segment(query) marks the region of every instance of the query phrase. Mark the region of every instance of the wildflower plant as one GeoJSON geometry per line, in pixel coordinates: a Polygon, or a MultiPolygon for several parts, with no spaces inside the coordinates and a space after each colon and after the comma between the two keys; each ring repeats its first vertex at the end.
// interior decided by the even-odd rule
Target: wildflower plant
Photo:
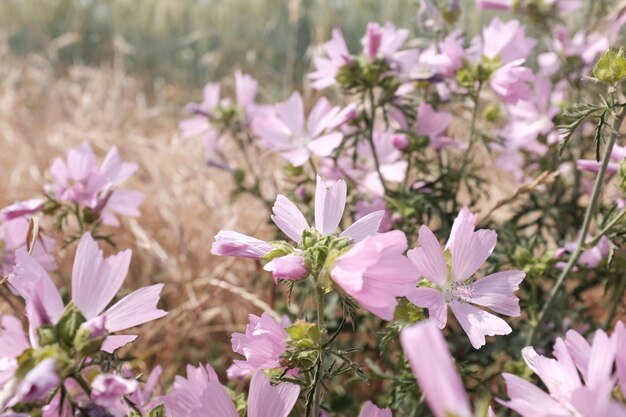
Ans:
{"type": "Polygon", "coordinates": [[[625,228],[625,157],[622,127],[626,112],[626,59],[619,43],[622,18],[611,22],[607,31],[591,30],[599,12],[588,5],[588,21],[576,28],[563,26],[583,4],[577,1],[476,1],[476,6],[500,13],[473,35],[461,26],[463,10],[459,1],[423,1],[415,17],[419,27],[429,28],[429,36],[387,23],[368,23],[358,49],[348,43],[338,27],[315,54],[305,88],[271,103],[257,103],[258,82],[237,70],[231,99],[227,83],[211,82],[204,87],[201,101],[186,106],[190,117],[179,124],[183,138],[203,137],[206,165],[232,174],[233,198],[247,193],[268,209],[255,219],[274,225],[273,235],[219,230],[210,246],[212,256],[235,257],[257,268],[275,302],[249,314],[245,328],[230,335],[233,362],[223,370],[213,366],[217,361],[190,364],[173,382],[159,381],[160,366],[146,379],[135,376],[131,361],[116,352],[131,350],[136,336],[118,333],[166,315],[158,305],[163,284],[153,284],[120,297],[118,293],[129,270],[130,249],[105,259],[98,240],[114,243],[111,226],[119,225],[118,216],[138,216],[143,195],[121,186],[139,167],[121,160],[117,149],[111,149],[100,166],[90,145],[84,143],[51,165],[52,181],[40,196],[0,210],[0,261],[3,297],[17,303],[27,323],[12,315],[0,315],[0,411],[3,415],[212,416],[218,417],[423,416],[449,417],[494,416],[626,416],[626,331],[622,319],[626,282],[623,278],[625,228]],[[68,294],[57,289],[55,250],[77,247],[68,294]],[[586,291],[603,288],[602,315],[595,314],[585,300],[586,291]]]}

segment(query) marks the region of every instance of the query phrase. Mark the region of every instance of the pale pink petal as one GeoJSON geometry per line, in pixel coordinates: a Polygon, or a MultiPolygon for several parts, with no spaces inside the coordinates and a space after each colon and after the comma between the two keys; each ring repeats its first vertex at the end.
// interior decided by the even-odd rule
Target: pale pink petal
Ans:
{"type": "Polygon", "coordinates": [[[456,318],[468,336],[474,349],[478,349],[486,343],[485,336],[506,335],[512,332],[511,327],[502,319],[494,315],[469,304],[458,302],[454,302],[449,305],[456,318]]]}
{"type": "Polygon", "coordinates": [[[31,347],[21,323],[22,322],[15,317],[10,315],[0,315],[0,358],[16,358],[25,350],[31,347]]]}
{"type": "Polygon", "coordinates": [[[386,213],[385,210],[377,210],[362,217],[350,226],[339,235],[349,237],[353,243],[357,243],[368,236],[375,235],[379,230],[380,224],[386,213]]]}
{"type": "Polygon", "coordinates": [[[588,370],[591,351],[591,347],[584,337],[574,330],[569,330],[566,334],[565,344],[576,366],[586,381],[587,378],[588,370]]]}
{"type": "Polygon", "coordinates": [[[470,302],[481,306],[488,307],[495,312],[509,316],[516,317],[520,315],[519,298],[513,294],[519,289],[519,285],[526,275],[523,271],[513,270],[495,273],[487,276],[470,285],[471,289],[470,302]]]}
{"type": "Polygon", "coordinates": [[[290,383],[281,383],[275,386],[272,386],[268,377],[261,371],[257,371],[253,376],[250,385],[248,400],[248,417],[287,417],[297,402],[300,391],[300,386],[290,383]]]}
{"type": "Polygon", "coordinates": [[[110,332],[114,332],[130,328],[159,318],[164,316],[168,313],[155,307],[159,300],[163,284],[156,284],[139,289],[131,293],[123,298],[104,313],[106,318],[105,325],[110,332]]]}
{"type": "Polygon", "coordinates": [[[433,288],[423,287],[419,287],[410,292],[406,297],[409,301],[417,306],[428,309],[430,320],[434,322],[440,329],[444,328],[447,322],[448,311],[444,296],[441,292],[433,288]]]}
{"type": "Polygon", "coordinates": [[[613,384],[611,383],[613,365],[615,360],[616,350],[615,338],[611,339],[603,330],[597,330],[594,335],[591,347],[590,357],[587,374],[585,378],[587,387],[595,391],[602,391],[602,388],[608,381],[612,389],[613,384]]]}
{"type": "Polygon", "coordinates": [[[623,397],[626,397],[626,328],[621,320],[615,324],[614,332],[612,337],[616,337],[616,371],[623,397]]]}
{"type": "Polygon", "coordinates": [[[328,156],[340,145],[343,138],[343,134],[339,132],[334,132],[320,136],[308,143],[308,149],[313,153],[318,156],[324,157],[328,156]]]}
{"type": "Polygon", "coordinates": [[[112,353],[116,350],[132,342],[137,339],[137,335],[111,335],[106,337],[101,347],[101,350],[108,353],[112,353]]]}
{"type": "Polygon", "coordinates": [[[102,251],[89,233],[85,233],[80,240],[75,257],[72,274],[72,299],[83,315],[89,320],[100,314],[118,292],[128,272],[132,254],[130,250],[123,251],[104,260],[102,251]]]}
{"type": "Polygon", "coordinates": [[[496,400],[501,404],[517,412],[523,417],[552,416],[566,416],[570,414],[551,397],[546,393],[531,383],[515,375],[504,373],[503,374],[507,387],[507,391],[510,401],[496,400]]]}
{"type": "Polygon", "coordinates": [[[421,247],[407,251],[408,258],[414,263],[421,276],[432,282],[441,286],[447,285],[448,277],[448,268],[441,245],[431,230],[427,226],[423,225],[420,227],[418,241],[421,247]]]}
{"type": "Polygon", "coordinates": [[[303,231],[309,228],[309,225],[301,211],[297,207],[296,205],[283,195],[278,195],[275,203],[272,209],[274,214],[271,218],[278,227],[290,238],[297,243],[300,242],[303,231]]]}
{"type": "Polygon", "coordinates": [[[476,215],[471,213],[465,206],[460,212],[453,224],[452,230],[446,247],[449,248],[452,254],[452,274],[454,281],[459,282],[465,281],[474,274],[487,259],[495,247],[497,236],[496,232],[492,230],[480,230],[473,232],[476,225],[476,215]]]}
{"type": "Polygon", "coordinates": [[[359,417],[393,417],[390,408],[380,408],[378,407],[370,401],[367,401],[363,406],[360,412],[359,417]]]}
{"type": "Polygon", "coordinates": [[[116,189],[110,196],[105,207],[105,211],[112,211],[118,214],[130,217],[136,217],[140,216],[139,206],[140,206],[144,199],[144,193],[138,191],[122,189],[116,189]]]}
{"type": "Polygon", "coordinates": [[[138,166],[136,163],[127,163],[122,161],[117,147],[113,147],[107,154],[101,166],[100,170],[112,184],[116,185],[121,183],[127,179],[137,170],[138,166]]]}
{"type": "Polygon", "coordinates": [[[235,256],[255,259],[259,259],[274,249],[270,244],[261,240],[233,231],[221,230],[216,236],[211,248],[211,253],[220,256],[235,256]]]}
{"type": "Polygon", "coordinates": [[[282,121],[291,131],[294,135],[298,136],[302,134],[304,129],[304,107],[301,95],[297,92],[294,92],[286,102],[276,104],[276,111],[282,121]]]}
{"type": "Polygon", "coordinates": [[[457,372],[443,335],[435,323],[427,320],[402,330],[400,337],[401,344],[413,372],[424,394],[428,405],[435,417],[444,417],[452,415],[456,417],[469,417],[473,415],[465,389],[457,372]]]}
{"type": "Polygon", "coordinates": [[[334,233],[337,229],[342,218],[345,206],[347,191],[347,186],[344,180],[339,180],[329,188],[318,174],[317,176],[315,203],[315,224],[318,231],[325,235],[334,233]]]}

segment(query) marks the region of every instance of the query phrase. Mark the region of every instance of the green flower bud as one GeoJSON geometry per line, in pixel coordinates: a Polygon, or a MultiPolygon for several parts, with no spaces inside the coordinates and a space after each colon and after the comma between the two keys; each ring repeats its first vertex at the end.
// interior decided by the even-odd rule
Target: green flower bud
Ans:
{"type": "Polygon", "coordinates": [[[620,51],[609,50],[603,53],[592,72],[595,78],[607,84],[614,84],[626,78],[626,58],[623,49],[618,50],[620,51]]]}
{"type": "Polygon", "coordinates": [[[165,417],[165,409],[163,404],[161,404],[151,409],[148,413],[148,417],[165,417]]]}
{"type": "Polygon", "coordinates": [[[485,108],[483,115],[486,121],[493,123],[497,122],[500,118],[500,109],[497,105],[491,104],[485,108]]]}
{"type": "Polygon", "coordinates": [[[85,318],[73,302],[71,302],[66,307],[56,326],[57,334],[61,343],[68,347],[72,346],[77,333],[80,327],[86,320],[85,318]]]}
{"type": "Polygon", "coordinates": [[[269,243],[274,247],[274,249],[262,257],[262,261],[269,262],[274,259],[280,257],[285,256],[293,252],[294,248],[288,243],[284,241],[274,241],[269,243]]]}
{"type": "Polygon", "coordinates": [[[245,180],[246,174],[244,170],[238,168],[233,171],[233,178],[236,184],[241,185],[245,180]]]}
{"type": "Polygon", "coordinates": [[[52,326],[45,325],[36,329],[38,340],[40,346],[44,346],[51,345],[57,343],[57,336],[55,328],[52,326]]]}
{"type": "Polygon", "coordinates": [[[310,323],[299,320],[285,329],[289,337],[287,343],[293,347],[303,349],[317,347],[321,342],[321,332],[319,326],[314,323],[310,323]]]}
{"type": "Polygon", "coordinates": [[[77,352],[83,355],[89,355],[98,352],[101,348],[105,338],[105,336],[96,338],[93,338],[91,330],[83,326],[78,329],[74,338],[73,342],[73,346],[77,352]]]}

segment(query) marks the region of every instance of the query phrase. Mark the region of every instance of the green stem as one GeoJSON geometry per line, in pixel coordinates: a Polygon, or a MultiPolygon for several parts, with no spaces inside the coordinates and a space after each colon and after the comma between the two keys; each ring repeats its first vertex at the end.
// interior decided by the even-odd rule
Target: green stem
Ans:
{"type": "Polygon", "coordinates": [[[471,151],[473,147],[475,142],[479,105],[480,93],[482,89],[482,82],[479,82],[478,86],[473,96],[473,104],[474,102],[470,127],[470,133],[468,146],[464,154],[459,174],[458,186],[455,194],[457,195],[461,187],[461,181],[464,177],[466,171],[468,167],[471,156],[471,151]]]}
{"type": "MultiPolygon", "coordinates": [[[[324,353],[322,350],[319,354],[318,361],[316,369],[315,382],[313,402],[312,413],[311,417],[318,417],[320,413],[322,388],[322,378],[321,374],[323,371],[323,357],[324,353]]],[[[326,331],[325,325],[324,304],[324,290],[318,286],[316,290],[317,304],[317,317],[318,325],[322,334],[322,344],[326,331]]]]}
{"type": "Polygon", "coordinates": [[[368,91],[368,96],[370,103],[371,109],[369,117],[367,121],[368,127],[367,125],[368,131],[367,139],[370,145],[371,150],[375,164],[375,167],[383,188],[384,190],[384,194],[387,195],[388,191],[380,167],[380,163],[374,141],[374,125],[377,107],[375,101],[373,90],[370,88],[368,91]]]}
{"type": "Polygon", "coordinates": [[[525,345],[531,345],[536,335],[538,329],[541,323],[550,309],[557,294],[561,288],[567,276],[572,270],[582,253],[585,246],[585,240],[598,205],[604,179],[613,149],[619,135],[619,130],[626,115],[626,111],[622,110],[616,117],[612,127],[611,135],[605,149],[599,170],[595,181],[590,199],[580,232],[577,244],[568,261],[550,292],[548,298],[530,332],[525,345]]]}

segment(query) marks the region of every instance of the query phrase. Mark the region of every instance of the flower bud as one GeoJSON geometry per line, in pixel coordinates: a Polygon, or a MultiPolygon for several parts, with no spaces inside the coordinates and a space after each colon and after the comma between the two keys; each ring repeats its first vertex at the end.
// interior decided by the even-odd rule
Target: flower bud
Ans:
{"type": "Polygon", "coordinates": [[[285,256],[279,257],[274,259],[264,266],[264,270],[271,272],[276,283],[279,279],[281,280],[298,281],[303,279],[310,273],[304,264],[304,260],[301,255],[295,254],[290,254],[285,256]]]}
{"type": "Polygon", "coordinates": [[[626,78],[626,58],[622,49],[618,51],[609,50],[603,53],[593,70],[594,77],[600,81],[609,84],[613,84],[618,82],[625,78],[626,78]]]}

